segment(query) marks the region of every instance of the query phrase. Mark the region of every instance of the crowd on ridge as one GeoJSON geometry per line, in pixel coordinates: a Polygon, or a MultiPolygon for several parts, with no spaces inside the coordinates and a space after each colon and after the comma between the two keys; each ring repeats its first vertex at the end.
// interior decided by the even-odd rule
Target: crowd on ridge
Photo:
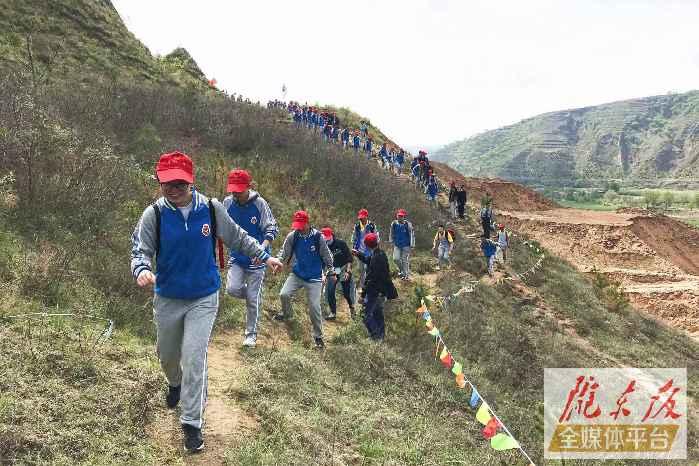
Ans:
{"type": "MultiPolygon", "coordinates": [[[[181,407],[180,419],[186,451],[197,452],[204,448],[202,432],[204,410],[206,403],[207,369],[206,354],[219,304],[220,279],[217,249],[223,244],[230,249],[225,290],[230,296],[246,300],[245,347],[256,347],[266,269],[277,274],[286,264],[290,271],[279,293],[281,308],[273,320],[286,321],[293,317],[292,298],[300,289],[305,291],[315,347],[324,348],[323,321],[337,319],[336,291],[339,287],[353,321],[361,314],[370,339],[380,342],[385,338],[384,302],[399,297],[390,274],[388,258],[380,243],[380,230],[365,208],[359,209],[349,243],[339,237],[331,226],[315,229],[306,210],[293,213],[290,228],[277,255],[273,257],[271,246],[280,233],[280,228],[267,202],[252,186],[252,175],[245,170],[235,169],[228,172],[226,197],[222,202],[205,196],[194,187],[194,164],[187,154],[174,152],[161,155],[155,167],[162,196],[142,213],[132,236],[131,271],[138,286],[154,289],[153,312],[157,335],[157,353],[169,386],[165,399],[168,408],[181,407]],[[358,260],[358,277],[353,276],[354,257],[358,260]],[[322,300],[327,303],[330,313],[322,314],[322,300]]],[[[359,154],[360,148],[368,159],[376,159],[386,169],[400,177],[408,155],[403,149],[382,143],[376,152],[367,122],[362,121],[359,128],[342,127],[336,114],[297,104],[271,101],[267,107],[288,110],[297,128],[316,132],[327,143],[341,145],[343,149],[359,154]]],[[[392,257],[401,280],[410,280],[410,257],[415,245],[415,230],[405,209],[399,208],[389,229],[388,242],[393,245],[392,257]]],[[[490,239],[494,216],[491,203],[486,203],[481,210],[483,232],[481,244],[491,276],[496,253],[505,259],[508,239],[503,225],[498,225],[497,242],[490,239]]],[[[435,208],[440,186],[424,150],[410,161],[410,178],[435,208]]],[[[453,228],[440,224],[432,241],[438,260],[437,268],[451,267],[450,255],[454,248],[456,233],[453,228]]],[[[453,220],[465,218],[467,196],[464,186],[451,183],[449,195],[450,214],[453,220]]]]}

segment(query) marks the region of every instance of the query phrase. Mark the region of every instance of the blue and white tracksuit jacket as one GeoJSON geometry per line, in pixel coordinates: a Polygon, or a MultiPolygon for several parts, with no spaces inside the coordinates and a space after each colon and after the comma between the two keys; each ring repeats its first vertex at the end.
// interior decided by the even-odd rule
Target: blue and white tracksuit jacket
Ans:
{"type": "MultiPolygon", "coordinates": [[[[279,232],[279,228],[268,204],[257,192],[250,190],[248,200],[245,204],[240,205],[233,196],[228,196],[224,199],[223,204],[229,216],[242,228],[251,236],[261,243],[266,239],[271,243],[277,236],[279,232]]],[[[264,268],[265,264],[253,265],[251,258],[231,248],[230,255],[229,265],[234,263],[243,268],[251,270],[264,268]]]]}

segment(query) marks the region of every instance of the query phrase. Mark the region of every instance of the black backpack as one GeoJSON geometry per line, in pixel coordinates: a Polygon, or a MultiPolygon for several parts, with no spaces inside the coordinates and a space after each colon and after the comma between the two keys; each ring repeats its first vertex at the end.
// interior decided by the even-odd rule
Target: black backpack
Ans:
{"type": "MultiPolygon", "coordinates": [[[[208,203],[211,221],[211,234],[213,246],[213,250],[214,260],[216,262],[217,239],[216,232],[216,223],[215,210],[212,203],[211,198],[208,203]]],[[[156,216],[156,238],[155,253],[157,258],[160,247],[161,214],[160,209],[156,201],[152,206],[155,212],[156,216]]]]}

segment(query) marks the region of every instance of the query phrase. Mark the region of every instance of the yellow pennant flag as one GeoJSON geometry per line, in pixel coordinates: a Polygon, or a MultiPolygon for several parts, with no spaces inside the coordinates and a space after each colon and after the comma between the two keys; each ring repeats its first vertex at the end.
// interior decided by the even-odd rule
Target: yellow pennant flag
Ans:
{"type": "Polygon", "coordinates": [[[476,418],[481,424],[485,425],[489,424],[488,423],[491,418],[491,416],[488,409],[488,406],[484,401],[479,408],[476,414],[476,418]]]}
{"type": "Polygon", "coordinates": [[[435,337],[439,335],[439,330],[435,327],[433,327],[428,333],[433,336],[435,336],[435,337]]]}
{"type": "Polygon", "coordinates": [[[491,438],[491,447],[495,450],[500,451],[509,449],[520,448],[520,446],[516,440],[510,436],[504,433],[499,433],[491,438]]]}

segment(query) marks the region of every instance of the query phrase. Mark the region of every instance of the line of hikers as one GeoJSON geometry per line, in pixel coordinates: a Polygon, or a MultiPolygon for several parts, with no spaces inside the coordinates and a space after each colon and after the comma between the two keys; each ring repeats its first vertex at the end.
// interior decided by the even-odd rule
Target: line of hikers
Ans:
{"type": "MultiPolygon", "coordinates": [[[[275,321],[287,321],[293,317],[292,298],[301,288],[305,290],[315,346],[324,349],[323,320],[335,320],[337,316],[336,292],[339,287],[348,306],[351,320],[358,318],[357,302],[362,305],[363,322],[371,339],[381,342],[385,338],[384,303],[399,296],[391,278],[387,255],[380,246],[380,231],[365,208],[358,211],[349,246],[329,225],[316,230],[306,210],[296,211],[292,217],[291,226],[276,257],[272,255],[271,245],[279,235],[279,226],[267,202],[252,186],[252,176],[245,170],[230,170],[227,180],[227,195],[222,202],[206,196],[194,188],[194,164],[187,154],[175,152],[161,155],[156,165],[156,176],[162,196],[142,213],[132,236],[131,271],[139,287],[154,287],[153,312],[157,335],[157,353],[168,384],[166,403],[171,409],[180,404],[185,449],[193,453],[203,449],[202,425],[207,393],[207,350],[219,305],[220,268],[224,268],[222,246],[229,248],[225,293],[246,301],[244,347],[256,347],[264,281],[267,269],[277,274],[285,265],[291,270],[279,293],[281,308],[273,317],[275,321]],[[353,278],[354,257],[358,259],[358,278],[353,278]],[[322,312],[323,299],[330,310],[325,316],[322,312]]],[[[388,242],[393,245],[392,257],[401,280],[410,280],[410,258],[415,245],[415,230],[404,209],[398,209],[390,226],[388,242]]],[[[508,239],[501,224],[496,242],[490,239],[494,218],[491,201],[481,209],[483,232],[481,246],[488,262],[488,271],[492,276],[494,257],[498,251],[505,261],[508,239]]],[[[411,162],[411,177],[418,187],[424,188],[428,200],[435,207],[439,185],[424,150],[411,162]]],[[[438,261],[437,269],[449,267],[456,236],[455,230],[440,224],[432,242],[438,261]]],[[[449,199],[452,218],[464,218],[466,198],[464,186],[451,184],[449,199]]],[[[306,123],[312,114],[340,126],[337,117],[306,109],[306,123]]],[[[366,122],[361,123],[366,134],[366,122]]]]}
{"type": "Polygon", "coordinates": [[[285,108],[290,114],[297,129],[305,128],[318,133],[322,140],[329,143],[339,145],[346,150],[352,150],[355,154],[364,153],[368,159],[377,158],[384,168],[399,176],[403,171],[403,167],[409,155],[402,148],[393,146],[386,142],[377,147],[372,136],[370,135],[368,122],[361,120],[358,128],[351,128],[347,126],[342,127],[340,119],[335,112],[324,111],[315,107],[291,102],[284,106],[273,108],[285,108]]]}
{"type": "MultiPolygon", "coordinates": [[[[381,342],[385,337],[384,303],[399,296],[391,280],[387,256],[380,246],[379,231],[366,209],[359,210],[351,239],[352,249],[328,226],[318,230],[311,225],[308,213],[301,210],[293,214],[291,226],[276,257],[272,256],[271,245],[280,232],[268,203],[252,187],[252,177],[246,170],[230,170],[227,181],[227,195],[222,202],[205,196],[194,187],[194,166],[190,157],[180,151],[161,155],[156,165],[156,177],[160,185],[161,197],[143,212],[132,235],[131,271],[139,287],[154,287],[153,313],[157,336],[157,353],[168,384],[166,403],[171,409],[180,404],[185,449],[193,453],[203,449],[202,424],[206,401],[207,369],[206,354],[219,304],[220,275],[217,260],[223,259],[222,244],[230,249],[225,289],[228,295],[246,300],[245,347],[255,347],[257,340],[264,279],[268,267],[274,274],[287,265],[291,270],[280,291],[281,310],[273,319],[284,322],[292,317],[292,298],[301,288],[305,288],[315,347],[324,348],[321,300],[323,286],[330,311],[325,320],[334,320],[337,314],[336,289],[339,282],[352,319],[357,318],[355,287],[363,308],[363,320],[371,339],[381,342]],[[359,277],[356,284],[352,277],[353,256],[359,260],[359,277]]],[[[399,209],[391,226],[389,236],[400,278],[408,280],[410,275],[409,258],[415,243],[414,230],[405,210],[399,209]]]]}

